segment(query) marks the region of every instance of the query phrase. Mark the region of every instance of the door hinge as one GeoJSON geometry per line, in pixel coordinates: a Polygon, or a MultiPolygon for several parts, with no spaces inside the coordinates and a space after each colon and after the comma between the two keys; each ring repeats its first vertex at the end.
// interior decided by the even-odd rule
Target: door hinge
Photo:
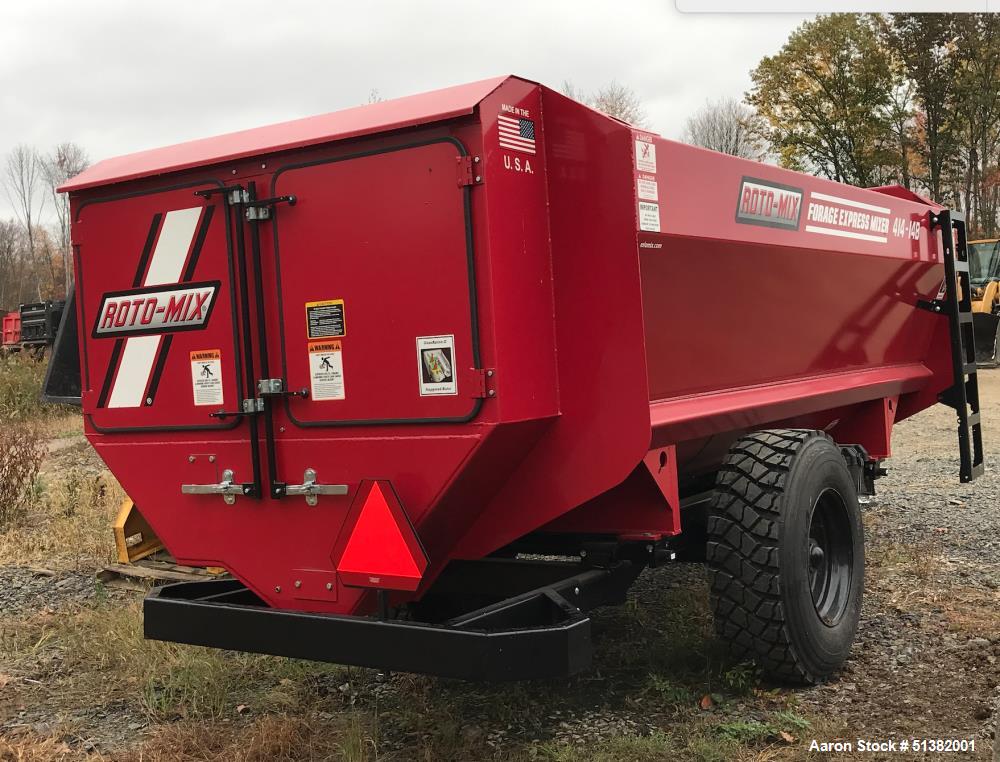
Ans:
{"type": "Polygon", "coordinates": [[[480,156],[456,156],[457,168],[457,183],[458,187],[462,187],[474,185],[482,183],[482,170],[480,156]]]}
{"type": "Polygon", "coordinates": [[[492,398],[496,397],[495,379],[496,373],[494,369],[471,369],[475,385],[472,398],[492,398]]]}

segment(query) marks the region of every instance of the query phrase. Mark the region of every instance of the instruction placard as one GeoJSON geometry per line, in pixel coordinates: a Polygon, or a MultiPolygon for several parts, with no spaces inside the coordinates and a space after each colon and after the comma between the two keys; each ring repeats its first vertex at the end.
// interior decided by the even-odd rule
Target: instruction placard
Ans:
{"type": "Polygon", "coordinates": [[[308,344],[311,385],[311,398],[316,401],[342,400],[346,398],[344,381],[342,345],[340,341],[315,341],[308,344]]]}
{"type": "Polygon", "coordinates": [[[311,340],[325,338],[342,337],[346,335],[344,300],[339,299],[308,302],[305,305],[306,312],[307,338],[311,340]]]}
{"type": "Polygon", "coordinates": [[[420,337],[416,339],[420,396],[458,395],[455,360],[454,335],[443,335],[441,336],[420,337]]]}
{"type": "Polygon", "coordinates": [[[656,232],[660,232],[660,226],[659,205],[656,203],[640,201],[638,205],[639,227],[640,231],[656,232]]]}
{"type": "Polygon", "coordinates": [[[221,351],[217,349],[194,351],[190,352],[194,404],[198,406],[211,405],[224,405],[224,399],[222,374],[221,351]]]}

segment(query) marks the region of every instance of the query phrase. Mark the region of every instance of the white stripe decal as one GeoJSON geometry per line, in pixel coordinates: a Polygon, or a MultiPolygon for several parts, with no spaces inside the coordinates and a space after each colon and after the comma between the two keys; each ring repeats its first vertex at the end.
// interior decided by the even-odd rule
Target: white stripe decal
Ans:
{"type": "Polygon", "coordinates": [[[821,193],[811,192],[811,198],[826,201],[862,209],[887,215],[891,213],[891,209],[839,197],[821,193]]]}
{"type": "MultiPolygon", "coordinates": [[[[149,286],[178,283],[180,279],[204,207],[195,207],[167,212],[165,217],[150,262],[143,286],[149,286]]],[[[141,406],[162,336],[135,336],[127,338],[112,392],[108,404],[108,408],[124,408],[141,406]]]]}
{"type": "Polygon", "coordinates": [[[119,368],[108,404],[108,408],[129,408],[141,406],[154,360],[162,337],[158,335],[127,337],[119,368]]]}
{"type": "Polygon", "coordinates": [[[171,211],[165,217],[151,260],[143,286],[151,286],[178,282],[202,211],[202,206],[193,208],[171,211]]]}
{"type": "Polygon", "coordinates": [[[840,237],[844,237],[867,241],[882,243],[888,243],[888,238],[886,237],[866,234],[836,229],[807,225],[805,229],[808,232],[840,237]]]}

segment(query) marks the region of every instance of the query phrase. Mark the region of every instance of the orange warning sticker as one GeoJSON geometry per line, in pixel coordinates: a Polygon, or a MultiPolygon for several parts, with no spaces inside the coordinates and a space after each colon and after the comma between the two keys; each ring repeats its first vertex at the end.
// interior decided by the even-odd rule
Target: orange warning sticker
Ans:
{"type": "Polygon", "coordinates": [[[311,400],[318,401],[341,400],[346,398],[344,379],[341,341],[313,341],[308,344],[311,385],[311,400]]]}
{"type": "Polygon", "coordinates": [[[207,405],[224,405],[224,396],[222,378],[221,350],[216,349],[200,350],[190,352],[194,404],[198,406],[207,405]]]}

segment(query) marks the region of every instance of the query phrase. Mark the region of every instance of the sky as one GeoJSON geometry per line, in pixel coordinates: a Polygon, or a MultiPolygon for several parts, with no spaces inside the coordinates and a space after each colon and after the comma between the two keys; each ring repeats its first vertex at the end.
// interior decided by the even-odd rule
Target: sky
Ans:
{"type": "MultiPolygon", "coordinates": [[[[568,80],[585,93],[614,80],[632,87],[644,104],[649,128],[671,139],[681,136],[686,118],[707,101],[729,96],[740,98],[750,85],[749,72],[763,56],[776,52],[792,30],[808,17],[782,14],[681,14],[671,0],[533,0],[422,0],[268,0],[168,0],[162,3],[143,0],[37,0],[0,3],[0,159],[21,142],[45,151],[63,140],[79,143],[93,160],[363,104],[373,89],[386,99],[511,72],[556,88],[568,80]]],[[[0,190],[0,219],[13,214],[7,195],[0,190]]]]}

